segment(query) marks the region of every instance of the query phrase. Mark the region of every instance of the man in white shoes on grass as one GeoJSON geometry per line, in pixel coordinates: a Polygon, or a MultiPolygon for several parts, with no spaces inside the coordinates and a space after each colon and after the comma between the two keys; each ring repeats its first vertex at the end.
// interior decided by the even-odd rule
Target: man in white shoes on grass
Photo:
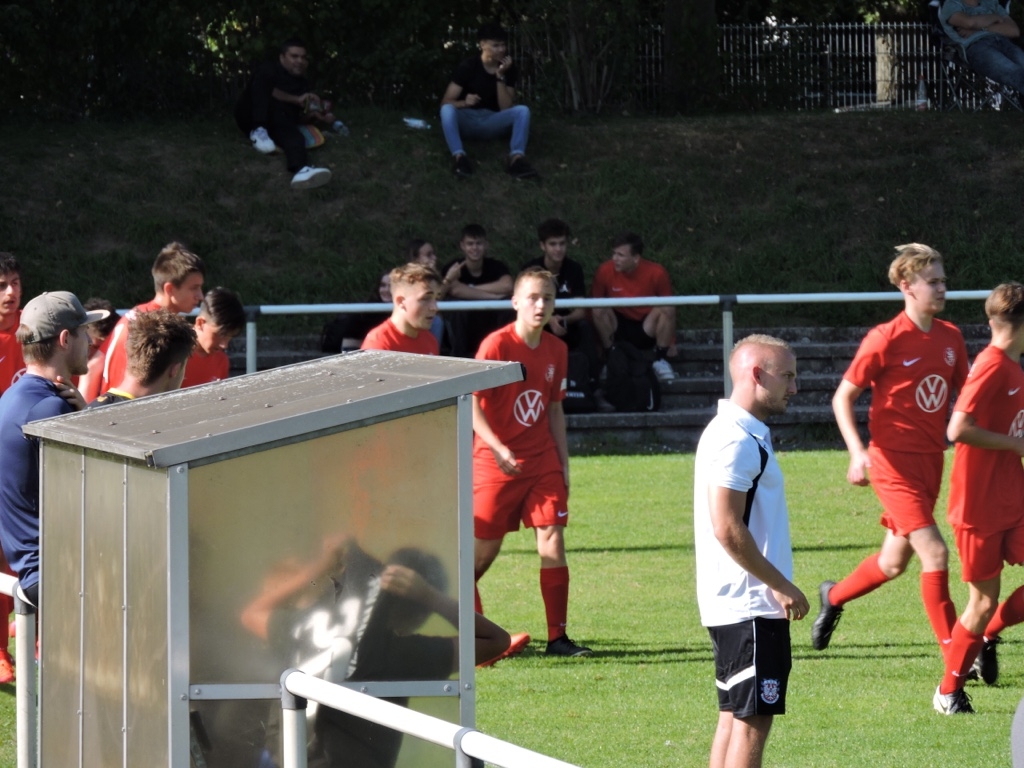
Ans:
{"type": "Polygon", "coordinates": [[[292,37],[281,45],[278,60],[265,62],[256,68],[236,107],[235,116],[239,128],[248,135],[255,149],[263,154],[269,154],[279,147],[284,152],[288,170],[294,174],[290,183],[293,189],[307,189],[322,186],[330,180],[332,174],[328,169],[309,165],[304,137],[299,129],[305,115],[313,115],[314,119],[333,120],[333,116],[323,110],[324,103],[318,95],[312,92],[305,76],[308,65],[307,48],[301,40],[292,37]]]}

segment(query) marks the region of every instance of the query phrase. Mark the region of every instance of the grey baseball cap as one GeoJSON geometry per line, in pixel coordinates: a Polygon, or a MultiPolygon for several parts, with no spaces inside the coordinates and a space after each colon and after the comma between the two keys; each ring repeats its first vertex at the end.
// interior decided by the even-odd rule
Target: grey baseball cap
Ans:
{"type": "Polygon", "coordinates": [[[108,310],[100,310],[86,311],[77,297],[68,291],[54,291],[41,294],[28,302],[22,311],[20,321],[21,325],[26,327],[31,331],[23,336],[23,344],[36,343],[57,337],[64,330],[71,330],[106,318],[110,314],[108,310]]]}

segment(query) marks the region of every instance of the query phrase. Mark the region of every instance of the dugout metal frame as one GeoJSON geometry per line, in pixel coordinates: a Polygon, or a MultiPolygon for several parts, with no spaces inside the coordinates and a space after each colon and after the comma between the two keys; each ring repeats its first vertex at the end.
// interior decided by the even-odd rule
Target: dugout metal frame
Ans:
{"type": "Polygon", "coordinates": [[[239,642],[235,624],[252,574],[270,574],[270,553],[328,533],[334,523],[362,537],[364,548],[382,558],[383,546],[429,546],[432,527],[455,533],[438,546],[457,570],[459,672],[445,680],[369,680],[345,685],[374,696],[403,696],[467,728],[475,725],[472,490],[472,392],[522,380],[521,365],[369,351],[330,357],[180,391],[32,423],[24,431],[40,439],[42,545],[41,552],[40,764],[70,766],[189,766],[196,736],[189,717],[204,702],[280,701],[279,669],[262,668],[260,644],[239,642]],[[435,479],[426,479],[408,464],[439,468],[435,479]],[[300,499],[284,516],[275,506],[281,498],[300,499]],[[334,461],[333,450],[351,459],[349,467],[334,461]],[[356,525],[353,510],[367,508],[356,525]],[[224,561],[224,573],[209,569],[224,561]]]}

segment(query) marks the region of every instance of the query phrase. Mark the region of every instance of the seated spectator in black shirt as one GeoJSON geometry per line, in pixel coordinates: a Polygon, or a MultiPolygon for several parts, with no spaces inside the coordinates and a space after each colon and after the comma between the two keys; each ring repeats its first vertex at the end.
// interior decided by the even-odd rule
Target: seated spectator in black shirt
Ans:
{"type": "Polygon", "coordinates": [[[559,219],[549,219],[539,224],[537,232],[542,255],[523,264],[522,271],[532,268],[541,268],[552,273],[556,279],[556,309],[545,329],[565,341],[571,354],[577,350],[586,356],[591,379],[596,379],[600,369],[600,361],[594,329],[587,317],[587,310],[583,308],[570,309],[558,307],[563,300],[587,298],[583,267],[567,255],[571,232],[567,223],[559,219]]]}
{"type": "Polygon", "coordinates": [[[529,107],[514,104],[519,72],[508,53],[507,32],[498,24],[491,23],[481,26],[477,35],[482,55],[465,59],[455,70],[442,98],[440,116],[444,137],[454,159],[454,172],[459,179],[471,175],[473,170],[463,147],[463,139],[498,139],[512,131],[507,172],[517,178],[533,178],[538,174],[525,158],[530,122],[529,107]]]}
{"type": "Polygon", "coordinates": [[[288,170],[294,174],[290,183],[293,189],[306,189],[322,186],[330,180],[332,174],[327,168],[309,166],[304,136],[298,128],[302,123],[317,120],[329,126],[334,122],[334,116],[324,109],[325,102],[311,90],[305,75],[308,65],[307,48],[302,41],[294,38],[288,40],[281,46],[278,60],[265,62],[256,68],[235,109],[235,118],[240,129],[247,134],[257,151],[267,154],[280,147],[284,153],[288,170]]]}
{"type": "MultiPolygon", "coordinates": [[[[488,245],[485,228],[477,224],[470,224],[463,228],[459,246],[465,258],[450,263],[441,271],[444,276],[442,292],[447,300],[496,300],[507,299],[512,296],[513,279],[507,266],[501,261],[486,256],[488,245]]],[[[446,312],[444,317],[451,347],[450,354],[454,356],[473,358],[483,338],[509,321],[510,312],[506,310],[481,310],[475,311],[446,312]]]]}

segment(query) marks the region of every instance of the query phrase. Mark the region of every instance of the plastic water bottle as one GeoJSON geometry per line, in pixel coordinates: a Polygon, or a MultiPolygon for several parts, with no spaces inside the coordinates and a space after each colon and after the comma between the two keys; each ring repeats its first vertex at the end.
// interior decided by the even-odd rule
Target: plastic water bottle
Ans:
{"type": "Polygon", "coordinates": [[[921,73],[918,81],[916,101],[916,111],[926,111],[928,108],[928,91],[927,84],[924,73],[921,73]]]}
{"type": "Polygon", "coordinates": [[[407,127],[416,130],[428,130],[431,128],[430,124],[421,119],[406,117],[402,119],[407,127]]]}

